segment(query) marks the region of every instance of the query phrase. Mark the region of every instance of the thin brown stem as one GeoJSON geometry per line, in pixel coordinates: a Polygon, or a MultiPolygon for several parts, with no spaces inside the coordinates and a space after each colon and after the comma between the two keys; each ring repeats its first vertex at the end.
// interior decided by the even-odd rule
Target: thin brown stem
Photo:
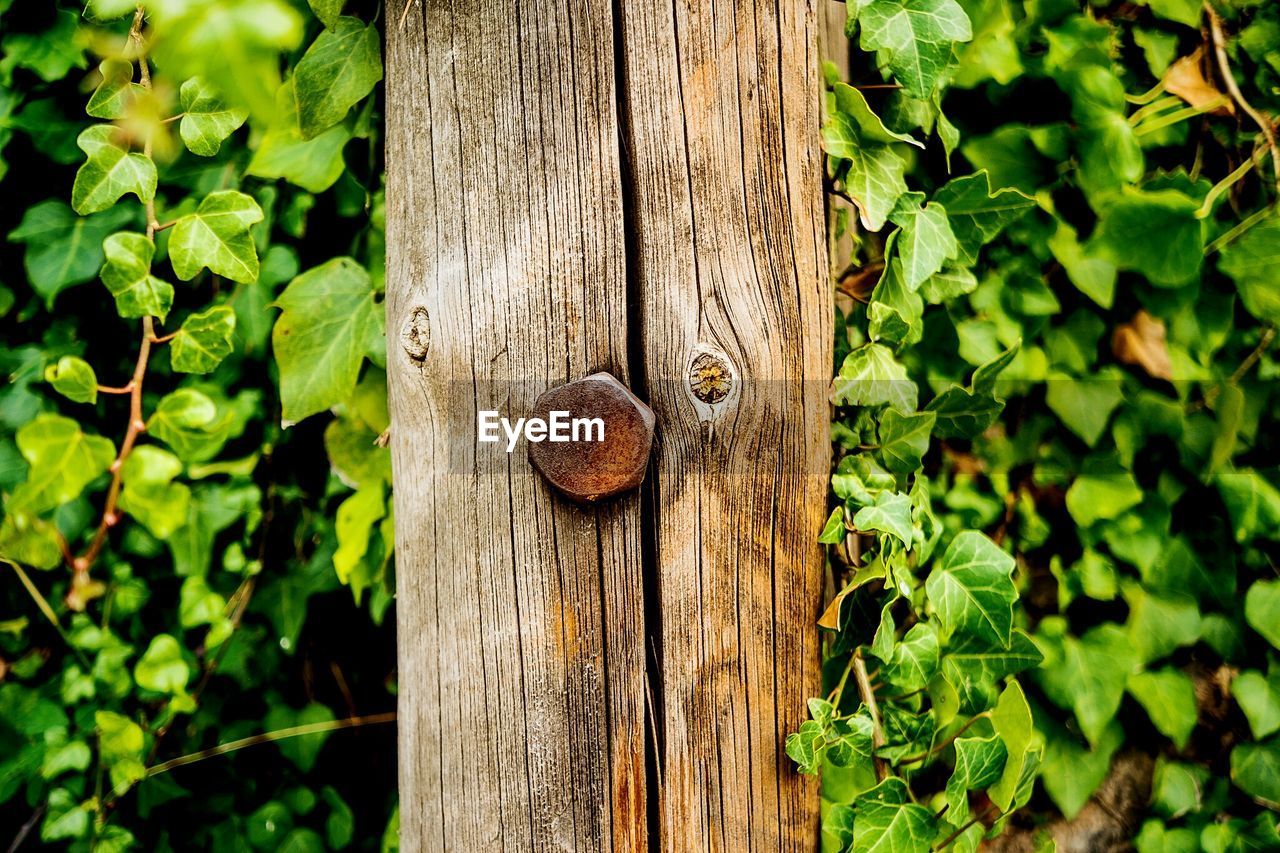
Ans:
{"type": "Polygon", "coordinates": [[[1276,336],[1276,331],[1274,327],[1268,326],[1263,333],[1258,345],[1237,368],[1228,380],[1230,384],[1238,384],[1257,363],[1265,352],[1272,344],[1276,336]]]}
{"type": "Polygon", "coordinates": [[[131,383],[126,385],[117,387],[97,385],[97,393],[121,395],[131,393],[133,389],[131,383]]]}
{"type": "MultiPolygon", "coordinates": [[[[371,725],[393,723],[397,718],[397,713],[393,711],[377,714],[301,725],[250,736],[186,755],[146,768],[146,779],[183,766],[252,746],[307,735],[324,733],[371,725]]],[[[118,787],[108,795],[105,806],[110,807],[118,797],[128,790],[128,786],[118,787]]]]}
{"type": "MultiPolygon", "coordinates": [[[[122,474],[124,466],[136,443],[138,436],[146,429],[142,411],[143,384],[153,344],[157,341],[153,317],[142,317],[142,331],[138,354],[131,380],[126,384],[130,398],[129,423],[117,456],[109,468],[112,477],[102,515],[88,548],[79,556],[71,558],[70,562],[73,573],[72,587],[67,599],[70,605],[82,610],[84,599],[77,593],[90,587],[89,571],[100,555],[106,543],[110,529],[119,521],[118,501],[122,486],[122,474]]],[[[142,28],[146,11],[140,4],[136,9],[128,39],[137,47],[140,72],[140,84],[148,90],[152,85],[149,68],[143,48],[142,28]]],[[[146,233],[148,239],[154,239],[157,226],[154,198],[144,203],[147,224],[146,233]]],[[[152,139],[149,133],[144,143],[144,155],[150,157],[152,153],[152,139]]]]}
{"type": "Polygon", "coordinates": [[[301,725],[250,736],[176,758],[148,768],[145,773],[148,778],[212,757],[229,753],[251,746],[296,737],[370,725],[396,722],[396,711],[379,714],[301,725]]]}
{"type": "MultiPolygon", "coordinates": [[[[853,656],[853,665],[855,677],[861,699],[868,709],[873,724],[872,735],[873,754],[886,744],[881,720],[874,693],[862,654],[862,650],[858,647],[853,656]]],[[[877,756],[874,759],[877,781],[883,781],[887,776],[887,766],[884,760],[877,756]]]]}
{"type": "Polygon", "coordinates": [[[899,766],[907,765],[922,762],[944,750],[979,720],[990,716],[990,712],[982,712],[969,720],[942,743],[935,746],[924,752],[905,758],[899,762],[899,766]]]}
{"type": "Polygon", "coordinates": [[[1204,7],[1209,23],[1211,38],[1220,75],[1231,97],[1244,113],[1249,116],[1260,129],[1266,141],[1271,157],[1277,193],[1280,194],[1280,145],[1277,141],[1274,127],[1269,118],[1253,107],[1245,98],[1239,87],[1231,70],[1229,59],[1226,52],[1226,39],[1222,24],[1222,20],[1210,3],[1206,2],[1204,7]]]}
{"type": "Polygon", "coordinates": [[[945,838],[934,850],[939,851],[944,850],[960,837],[972,826],[983,820],[993,812],[998,810],[994,804],[991,804],[979,814],[973,817],[961,827],[945,838]]]}
{"type": "Polygon", "coordinates": [[[828,701],[834,706],[838,708],[840,703],[850,674],[854,665],[855,656],[851,656],[846,664],[838,683],[828,696],[828,701]]]}

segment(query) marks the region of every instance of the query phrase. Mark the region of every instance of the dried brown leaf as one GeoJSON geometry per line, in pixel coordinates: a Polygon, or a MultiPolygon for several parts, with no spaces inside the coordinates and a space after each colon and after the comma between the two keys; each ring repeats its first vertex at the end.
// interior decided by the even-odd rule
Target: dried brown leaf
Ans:
{"type": "Polygon", "coordinates": [[[1112,350],[1117,359],[1123,363],[1141,366],[1151,377],[1168,380],[1172,379],[1171,365],[1166,342],[1166,329],[1163,321],[1153,317],[1144,310],[1139,310],[1130,322],[1117,326],[1112,335],[1112,350]]]}
{"type": "Polygon", "coordinates": [[[1229,97],[1218,89],[1205,76],[1203,70],[1203,48],[1198,48],[1195,52],[1179,59],[1168,68],[1164,77],[1164,84],[1167,91],[1183,100],[1193,107],[1202,108],[1216,107],[1210,111],[1218,115],[1234,115],[1235,109],[1234,104],[1229,97]]]}

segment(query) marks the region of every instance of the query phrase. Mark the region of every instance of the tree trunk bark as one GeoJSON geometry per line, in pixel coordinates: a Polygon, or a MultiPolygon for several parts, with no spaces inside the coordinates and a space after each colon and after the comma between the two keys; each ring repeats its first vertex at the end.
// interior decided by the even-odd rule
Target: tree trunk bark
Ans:
{"type": "Polygon", "coordinates": [[[817,786],[793,772],[782,741],[805,717],[805,699],[817,691],[822,555],[816,541],[826,506],[831,319],[823,224],[815,11],[808,3],[661,4],[646,0],[544,2],[415,0],[400,26],[396,8],[387,25],[387,299],[398,590],[401,840],[408,850],[810,850],[817,840],[817,786]],[[541,390],[604,369],[628,383],[658,414],[658,436],[644,494],[585,509],[557,497],[529,466],[526,450],[475,442],[478,410],[525,416],[541,390]]]}

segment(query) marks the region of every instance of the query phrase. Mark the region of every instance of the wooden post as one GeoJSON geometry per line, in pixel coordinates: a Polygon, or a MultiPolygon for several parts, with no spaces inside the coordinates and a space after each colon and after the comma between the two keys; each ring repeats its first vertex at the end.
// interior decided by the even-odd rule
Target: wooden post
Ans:
{"type": "Polygon", "coordinates": [[[402,843],[409,850],[810,850],[817,840],[817,787],[791,770],[782,746],[817,688],[822,556],[815,539],[824,517],[828,463],[826,381],[830,373],[831,325],[822,218],[815,11],[808,3],[665,4],[651,1],[414,0],[401,27],[393,13],[387,27],[387,304],[397,547],[402,843]],[[658,439],[645,493],[588,510],[565,503],[534,473],[521,446],[513,455],[475,442],[478,409],[525,415],[540,391],[597,370],[611,371],[650,402],[658,416],[658,439]]]}

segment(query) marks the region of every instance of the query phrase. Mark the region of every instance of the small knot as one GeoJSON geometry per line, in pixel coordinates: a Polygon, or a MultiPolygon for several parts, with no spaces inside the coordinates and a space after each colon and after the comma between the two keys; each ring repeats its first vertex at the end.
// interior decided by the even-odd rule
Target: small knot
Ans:
{"type": "Polygon", "coordinates": [[[703,403],[714,404],[721,402],[728,396],[732,385],[733,371],[723,357],[708,351],[702,351],[694,358],[690,366],[688,380],[690,388],[694,396],[703,403]]]}
{"type": "Polygon", "coordinates": [[[402,347],[411,360],[420,362],[425,359],[430,345],[430,336],[429,315],[427,309],[422,306],[414,306],[402,327],[400,335],[402,347]]]}

